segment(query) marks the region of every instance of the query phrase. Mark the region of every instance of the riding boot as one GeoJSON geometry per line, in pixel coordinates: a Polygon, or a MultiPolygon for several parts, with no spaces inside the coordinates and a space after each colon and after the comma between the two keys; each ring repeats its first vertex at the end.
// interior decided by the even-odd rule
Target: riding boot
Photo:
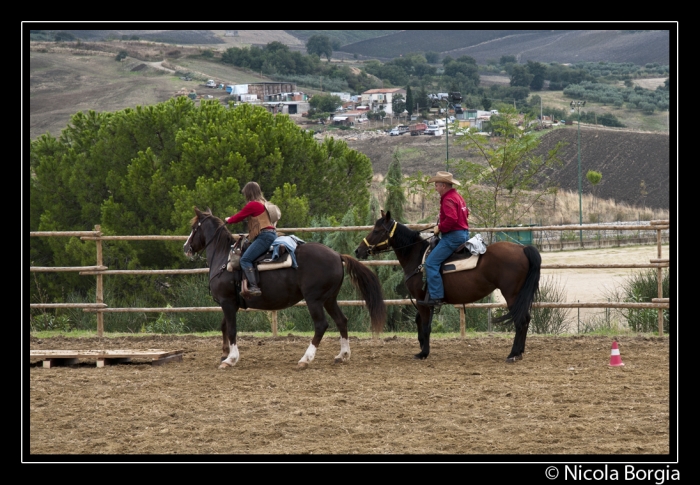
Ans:
{"type": "Polygon", "coordinates": [[[261,296],[261,291],[258,285],[258,278],[257,272],[255,268],[250,268],[245,270],[245,274],[249,284],[248,287],[248,291],[251,296],[261,296]]]}

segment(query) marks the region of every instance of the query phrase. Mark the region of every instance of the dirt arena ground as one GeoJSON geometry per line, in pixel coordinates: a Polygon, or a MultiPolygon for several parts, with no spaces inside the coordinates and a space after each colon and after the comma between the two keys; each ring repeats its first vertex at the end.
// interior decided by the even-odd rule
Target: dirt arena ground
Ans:
{"type": "Polygon", "coordinates": [[[175,336],[107,338],[31,338],[30,349],[182,349],[183,361],[154,366],[146,359],[98,368],[94,359],[81,359],[76,365],[46,369],[38,359],[29,359],[24,382],[29,420],[25,444],[29,460],[54,462],[90,454],[92,460],[159,461],[158,455],[193,455],[195,459],[216,455],[216,460],[253,461],[262,459],[277,461],[315,460],[309,455],[325,455],[324,460],[414,460],[401,455],[435,455],[449,461],[472,461],[481,456],[518,455],[576,455],[590,460],[592,455],[668,455],[676,428],[670,384],[674,362],[668,348],[676,344],[667,337],[620,336],[619,347],[624,367],[609,367],[613,337],[528,337],[525,359],[513,365],[503,363],[512,345],[512,335],[502,334],[462,339],[434,339],[430,357],[423,361],[412,360],[418,349],[417,339],[382,336],[376,339],[351,339],[352,358],[348,364],[332,363],[339,350],[338,334],[328,333],[307,371],[295,367],[310,342],[307,337],[243,338],[238,342],[242,358],[233,369],[219,370],[220,337],[175,336]]]}

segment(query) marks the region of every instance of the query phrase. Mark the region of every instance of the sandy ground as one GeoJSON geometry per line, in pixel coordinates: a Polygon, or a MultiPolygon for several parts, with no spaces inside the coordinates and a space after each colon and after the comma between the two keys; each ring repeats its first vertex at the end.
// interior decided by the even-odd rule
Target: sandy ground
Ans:
{"type": "Polygon", "coordinates": [[[162,455],[176,456],[178,461],[411,461],[422,460],[481,461],[504,455],[503,461],[530,461],[532,455],[551,455],[553,460],[630,460],[630,455],[669,455],[677,423],[672,413],[675,396],[670,391],[671,370],[669,337],[621,336],[618,341],[623,367],[609,367],[613,337],[528,337],[524,359],[512,365],[504,362],[512,344],[512,334],[463,339],[433,339],[431,355],[425,361],[411,358],[418,348],[415,338],[349,338],[353,357],[347,364],[332,363],[339,346],[337,333],[326,336],[308,370],[297,370],[296,364],[308,345],[307,337],[239,338],[241,359],[234,368],[219,371],[220,337],[183,336],[30,339],[31,349],[183,349],[183,360],[158,366],[140,360],[98,368],[92,358],[69,367],[44,368],[39,360],[24,364],[28,427],[24,441],[25,459],[44,462],[97,460],[114,461],[163,461],[162,455]]]}

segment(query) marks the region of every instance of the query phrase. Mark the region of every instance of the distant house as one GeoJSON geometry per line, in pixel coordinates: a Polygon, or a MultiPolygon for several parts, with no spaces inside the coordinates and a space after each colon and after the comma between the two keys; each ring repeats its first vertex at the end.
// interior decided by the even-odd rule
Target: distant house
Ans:
{"type": "Polygon", "coordinates": [[[367,121],[366,111],[360,110],[352,110],[333,116],[333,122],[334,124],[350,126],[357,124],[363,123],[367,121]]]}
{"type": "Polygon", "coordinates": [[[383,111],[387,114],[393,114],[392,103],[393,97],[398,94],[401,94],[405,100],[406,94],[406,90],[401,88],[381,88],[379,89],[372,89],[362,93],[362,104],[368,106],[373,111],[383,111]]]}
{"type": "Polygon", "coordinates": [[[343,102],[349,102],[353,99],[351,99],[351,95],[350,93],[342,92],[331,92],[330,95],[338,96],[341,100],[343,102]]]}

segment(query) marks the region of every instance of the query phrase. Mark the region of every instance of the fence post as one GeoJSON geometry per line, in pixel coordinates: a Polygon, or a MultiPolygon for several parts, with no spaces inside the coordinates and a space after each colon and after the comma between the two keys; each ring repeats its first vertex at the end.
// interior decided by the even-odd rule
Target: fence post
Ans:
{"type": "Polygon", "coordinates": [[[459,309],[460,321],[460,334],[462,339],[466,338],[465,337],[465,328],[466,324],[465,319],[465,313],[464,306],[463,306],[459,309]]]}
{"type": "MultiPolygon", "coordinates": [[[[662,268],[658,266],[657,271],[657,295],[659,299],[663,298],[662,272],[662,268]]],[[[658,326],[659,336],[663,336],[663,309],[659,308],[658,311],[658,326]]],[[[662,259],[661,242],[662,237],[661,234],[661,230],[657,228],[657,255],[658,259],[662,259]]]]}
{"type": "MultiPolygon", "coordinates": [[[[102,246],[100,237],[102,236],[101,231],[101,225],[95,225],[94,228],[98,234],[98,238],[95,239],[96,245],[96,266],[103,266],[102,246]]],[[[96,274],[96,303],[100,304],[104,302],[103,291],[103,274],[96,274]]],[[[97,337],[103,337],[104,327],[104,313],[100,311],[96,311],[97,321],[97,337]]]]}
{"type": "Polygon", "coordinates": [[[272,311],[272,325],[271,323],[272,329],[272,333],[273,337],[277,337],[278,333],[278,312],[276,311],[272,311]]]}

